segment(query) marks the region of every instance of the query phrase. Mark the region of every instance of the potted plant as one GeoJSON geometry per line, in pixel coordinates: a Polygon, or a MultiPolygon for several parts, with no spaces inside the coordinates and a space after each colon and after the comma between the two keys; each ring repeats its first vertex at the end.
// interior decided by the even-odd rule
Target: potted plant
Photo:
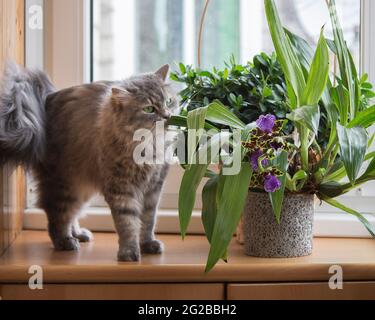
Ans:
{"type": "Polygon", "coordinates": [[[270,31],[285,83],[284,106],[288,109],[284,119],[277,116],[272,108],[256,115],[257,119],[244,119],[241,114],[239,94],[226,102],[217,100],[199,108],[193,108],[186,114],[172,119],[171,123],[195,130],[193,134],[188,133],[189,156],[180,188],[179,207],[181,231],[184,237],[192,213],[197,187],[204,177],[208,178],[202,194],[203,201],[202,218],[208,240],[211,244],[206,270],[211,270],[219,260],[227,258],[227,248],[243,212],[247,254],[266,257],[292,257],[310,254],[312,249],[313,196],[357,217],[374,237],[375,228],[359,213],[339,203],[335,198],[375,178],[375,152],[368,152],[374,137],[368,137],[367,128],[375,122],[375,106],[370,106],[370,100],[374,95],[365,75],[360,78],[350,53],[346,45],[337,15],[334,0],[327,1],[334,33],[334,40],[325,39],[323,29],[315,52],[306,42],[283,28],[273,0],[265,0],[265,9],[270,31]],[[340,73],[332,82],[329,76],[329,49],[337,57],[340,73]],[[228,138],[227,146],[231,156],[210,152],[216,149],[219,139],[228,138]],[[208,165],[215,160],[220,162],[220,172],[213,172],[208,165]],[[230,172],[236,159],[240,159],[239,170],[230,172]],[[203,157],[208,159],[207,164],[191,161],[203,157]],[[211,129],[208,133],[200,130],[207,127],[211,129]],[[364,165],[366,169],[360,175],[360,170],[364,165]]]}

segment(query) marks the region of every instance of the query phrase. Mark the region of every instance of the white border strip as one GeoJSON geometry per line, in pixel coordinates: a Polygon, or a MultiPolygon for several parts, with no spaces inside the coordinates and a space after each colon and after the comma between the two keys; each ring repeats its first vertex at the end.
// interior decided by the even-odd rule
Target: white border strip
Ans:
{"type": "Polygon", "coordinates": [[[374,37],[375,31],[375,22],[374,18],[375,12],[375,1],[371,0],[361,0],[361,73],[368,73],[370,81],[373,83],[375,82],[375,64],[374,60],[375,52],[375,41],[374,37]]]}

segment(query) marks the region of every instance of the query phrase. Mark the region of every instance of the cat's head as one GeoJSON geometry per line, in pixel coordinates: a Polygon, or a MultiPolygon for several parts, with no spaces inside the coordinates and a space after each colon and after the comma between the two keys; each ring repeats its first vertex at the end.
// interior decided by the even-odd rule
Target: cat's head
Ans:
{"type": "Polygon", "coordinates": [[[166,82],[169,70],[169,65],[165,65],[156,72],[132,77],[126,81],[122,82],[120,86],[112,88],[111,104],[117,116],[124,122],[138,128],[153,129],[158,121],[166,121],[171,117],[172,111],[176,106],[176,99],[166,82]]]}

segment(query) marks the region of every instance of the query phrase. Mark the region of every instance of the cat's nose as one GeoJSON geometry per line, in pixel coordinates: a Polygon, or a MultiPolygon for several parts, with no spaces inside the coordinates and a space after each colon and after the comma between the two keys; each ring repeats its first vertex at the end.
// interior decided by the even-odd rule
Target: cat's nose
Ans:
{"type": "Polygon", "coordinates": [[[167,120],[171,118],[172,114],[170,111],[166,110],[165,112],[164,110],[163,117],[164,118],[167,120]]]}

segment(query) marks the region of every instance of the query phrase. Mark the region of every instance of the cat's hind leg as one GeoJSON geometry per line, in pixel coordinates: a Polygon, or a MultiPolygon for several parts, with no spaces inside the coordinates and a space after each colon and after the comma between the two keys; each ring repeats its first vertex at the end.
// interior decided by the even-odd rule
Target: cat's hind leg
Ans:
{"type": "Polygon", "coordinates": [[[80,227],[79,220],[76,218],[72,225],[72,233],[73,237],[77,239],[81,242],[89,242],[93,240],[93,234],[88,229],[80,227]]]}
{"type": "Polygon", "coordinates": [[[48,220],[48,229],[49,235],[56,250],[67,251],[80,250],[79,240],[73,235],[73,226],[76,222],[77,216],[83,204],[73,190],[68,186],[64,187],[61,183],[58,187],[52,186],[40,188],[40,205],[46,212],[48,220]]]}

